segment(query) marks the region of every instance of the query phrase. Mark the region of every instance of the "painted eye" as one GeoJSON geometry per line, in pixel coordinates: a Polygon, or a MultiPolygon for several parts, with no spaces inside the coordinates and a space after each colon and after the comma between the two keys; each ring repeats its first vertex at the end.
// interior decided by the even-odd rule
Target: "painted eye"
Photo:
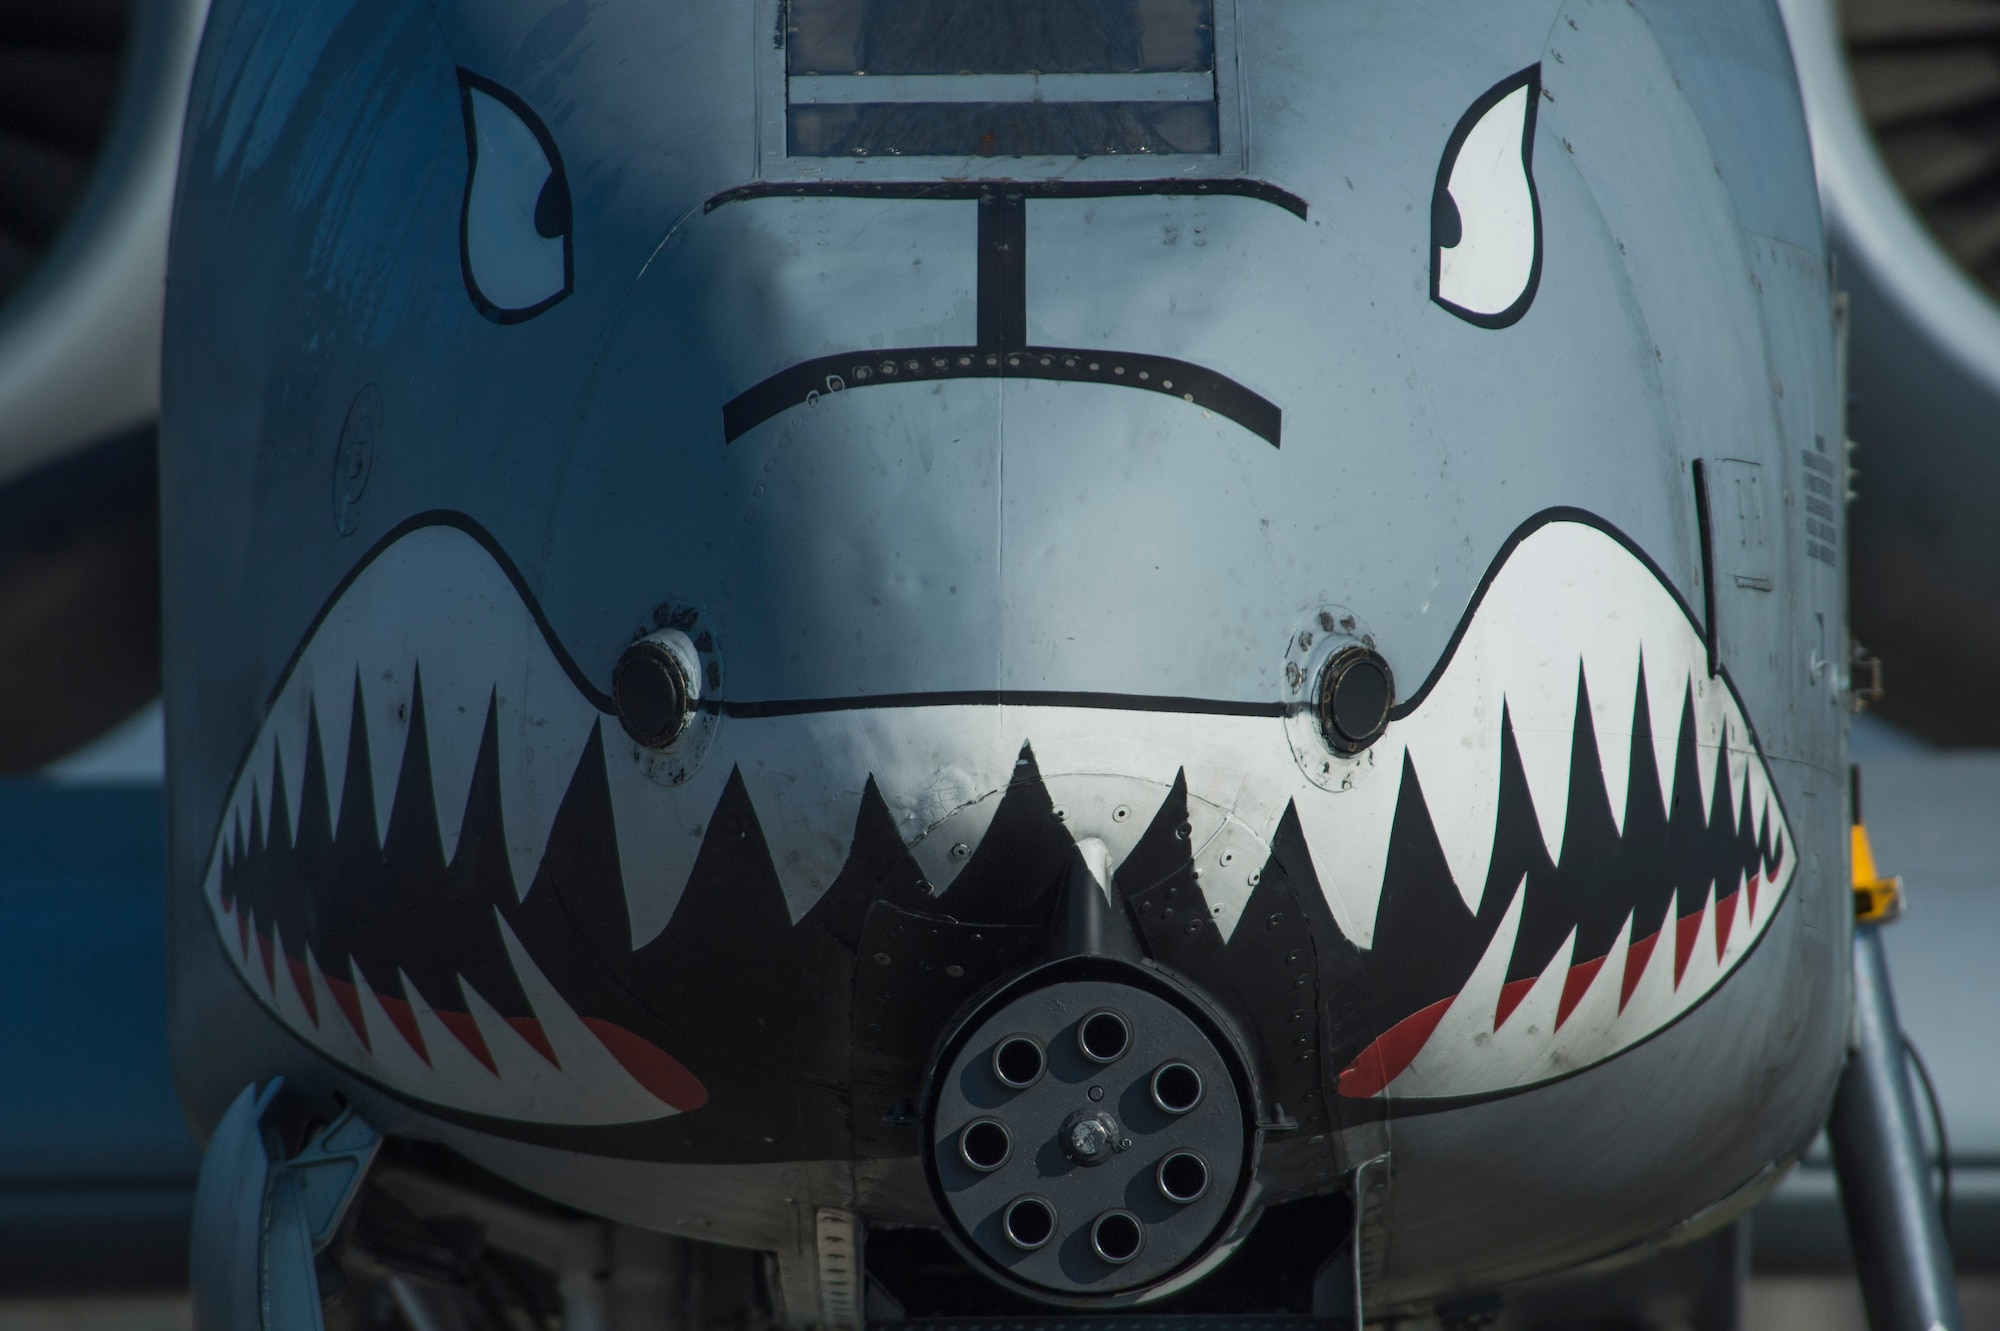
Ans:
{"type": "Polygon", "coordinates": [[[562,299],[572,290],[572,210],[569,186],[558,149],[546,126],[519,97],[492,81],[461,69],[459,73],[469,161],[461,229],[461,254],[464,279],[473,304],[494,322],[511,323],[529,319],[562,299]]]}
{"type": "Polygon", "coordinates": [[[1542,264],[1541,218],[1532,175],[1532,150],[1540,85],[1539,64],[1505,79],[1482,95],[1464,114],[1450,137],[1440,163],[1432,203],[1432,298],[1440,305],[1477,326],[1495,328],[1509,326],[1524,315],[1534,299],[1542,264]]]}

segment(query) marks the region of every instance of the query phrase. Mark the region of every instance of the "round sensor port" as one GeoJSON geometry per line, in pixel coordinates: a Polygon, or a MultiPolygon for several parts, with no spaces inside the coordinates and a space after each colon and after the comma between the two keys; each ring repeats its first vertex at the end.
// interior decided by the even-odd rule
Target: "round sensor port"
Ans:
{"type": "Polygon", "coordinates": [[[1128,1211],[1112,1210],[1102,1214],[1093,1222],[1090,1233],[1092,1250],[1105,1262],[1120,1266],[1138,1256],[1144,1245],[1144,1229],[1137,1217],[1128,1211]]]}
{"type": "Polygon", "coordinates": [[[1022,1090],[1035,1084],[1042,1076],[1046,1067],[1045,1052],[1040,1042],[1028,1035],[1012,1035],[999,1042],[994,1051],[992,1063],[995,1075],[1004,1085],[1014,1090],[1022,1090]]]}
{"type": "Polygon", "coordinates": [[[699,658],[691,642],[678,630],[662,630],[631,643],[615,663],[612,679],[612,700],[621,724],[632,739],[651,749],[667,748],[686,731],[699,698],[699,658]]]}
{"type": "Polygon", "coordinates": [[[1025,1251],[1033,1251],[1047,1244],[1057,1231],[1057,1217],[1054,1207],[1044,1199],[1030,1195],[1018,1198],[1007,1205],[1002,1216],[1002,1229],[1008,1241],[1015,1247],[1025,1251]]]}
{"type": "Polygon", "coordinates": [[[1204,1089],[1203,1079],[1195,1068],[1185,1062],[1173,1061],[1161,1066],[1153,1075],[1150,1086],[1151,1098],[1157,1107],[1173,1116],[1189,1113],[1200,1103],[1204,1089]]]}
{"type": "Polygon", "coordinates": [[[1086,1016],[1079,1024],[1077,1030],[1078,1045],[1085,1057],[1098,1064],[1110,1064],[1123,1056],[1130,1046],[1132,1039],[1131,1025],[1123,1015],[1110,1009],[1102,1009],[1086,1016]]]}
{"type": "Polygon", "coordinates": [[[1011,1153],[1012,1142],[1010,1130],[998,1119],[982,1118],[969,1123],[961,1132],[959,1138],[959,1153],[964,1162],[976,1171],[987,1173],[998,1169],[1005,1164],[1011,1153]]]}
{"type": "Polygon", "coordinates": [[[1371,745],[1384,731],[1394,699],[1393,676],[1385,659],[1376,651],[1357,645],[1344,648],[1328,660],[1321,673],[1317,709],[1321,731],[1328,745],[1338,753],[1354,754],[1371,745]]]}
{"type": "Polygon", "coordinates": [[[1210,1177],[1208,1166],[1201,1156],[1193,1152],[1184,1150],[1171,1153],[1161,1161],[1156,1172],[1156,1179],[1160,1193],[1167,1201],[1180,1205],[1190,1204],[1204,1195],[1208,1188],[1210,1177]]]}

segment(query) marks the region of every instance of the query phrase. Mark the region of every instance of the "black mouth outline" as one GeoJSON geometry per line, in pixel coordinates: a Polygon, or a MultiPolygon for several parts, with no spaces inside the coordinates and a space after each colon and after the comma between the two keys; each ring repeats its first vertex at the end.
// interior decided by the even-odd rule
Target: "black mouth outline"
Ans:
{"type": "Polygon", "coordinates": [[[738,201],[786,197],[842,197],[917,200],[978,200],[976,334],[974,345],[913,347],[845,352],[804,361],[773,374],[732,398],[722,409],[726,445],[790,408],[815,402],[822,396],[882,383],[960,379],[1033,379],[1093,383],[1150,391],[1174,397],[1229,419],[1277,448],[1282,434],[1282,409],[1249,388],[1213,369],[1170,357],[1113,350],[1031,345],[1027,340],[1026,207],[1029,199],[1199,195],[1241,197],[1272,204],[1305,220],[1308,206],[1301,197],[1262,180],[1229,178],[1103,181],[764,182],[727,189],[705,201],[704,214],[738,201]]]}
{"type": "MultiPolygon", "coordinates": [[[[961,997],[1030,958],[1048,924],[1047,913],[1076,844],[1054,814],[1030,747],[1025,746],[992,824],[959,877],[943,893],[931,893],[871,779],[863,795],[849,861],[820,900],[793,924],[741,775],[732,775],[710,819],[701,857],[672,919],[658,937],[635,952],[621,935],[626,927],[622,880],[616,866],[616,831],[602,793],[603,751],[594,722],[542,864],[571,880],[540,893],[532,886],[519,908],[540,910],[553,931],[524,919],[514,930],[525,942],[563,933],[578,965],[547,961],[538,949],[534,959],[579,1017],[592,1002],[575,992],[574,980],[633,1019],[629,1029],[668,1037],[658,1048],[686,1048],[667,1028],[680,1025],[635,993],[634,970],[670,953],[689,959],[664,970],[714,974],[716,992],[738,987],[743,976],[768,973],[776,949],[802,963],[815,947],[822,956],[819,973],[850,1005],[817,1039],[850,1043],[854,1064],[847,1075],[789,1078],[804,1037],[779,1049],[750,1029],[697,1037],[692,1044],[727,1048],[721,1079],[697,1065],[694,1075],[739,1106],[755,1092],[779,1110],[739,1116],[721,1132],[689,1122],[692,1113],[607,1126],[528,1123],[457,1109],[405,1092],[342,1063],[343,1072],[435,1117],[495,1135],[597,1154],[666,1160],[744,1161],[908,1154],[917,1148],[896,1126],[897,1091],[914,1092],[939,1019],[915,1018],[920,1029],[878,1033],[853,1016],[878,974],[855,963],[886,930],[911,921],[942,926],[969,984],[934,993],[917,1011],[951,1013],[961,997]],[[761,918],[748,951],[717,946],[714,936],[685,937],[705,915],[703,881],[728,894],[710,903],[737,919],[761,918]],[[711,841],[724,848],[733,840],[746,843],[747,862],[703,877],[711,841]],[[850,1139],[828,1130],[829,1104],[847,1094],[854,1100],[850,1139]],[[581,862],[596,857],[597,872],[565,871],[557,842],[567,836],[581,862]],[[886,1130],[864,1121],[871,1096],[889,1124],[886,1130]],[[1022,898],[1021,883],[1048,883],[1022,898]],[[854,1069],[876,1067],[873,1082],[854,1069]],[[985,936],[985,950],[965,945],[985,936]]],[[[1358,968],[1365,959],[1333,921],[1295,810],[1288,807],[1270,844],[1270,858],[1241,918],[1286,918],[1263,931],[1240,927],[1226,943],[1215,928],[1194,874],[1192,850],[1176,833],[1187,817],[1185,777],[1170,791],[1139,843],[1116,873],[1116,885],[1158,960],[1235,1009],[1258,1038],[1269,1093],[1295,1111],[1304,1127],[1422,1114],[1516,1095],[1588,1071],[1654,1039],[1703,1005],[1746,962],[1776,919],[1773,911],[1752,943],[1708,989],[1658,1027],[1605,1057],[1553,1078],[1472,1095],[1423,1099],[1344,1098],[1331,1094],[1333,1073],[1407,1012],[1383,1022],[1367,1000],[1380,990],[1358,968]],[[1272,1054],[1298,1042],[1297,987],[1287,978],[1304,952],[1313,971],[1299,980],[1313,992],[1308,1055],[1285,1069],[1272,1054]],[[1180,896],[1203,904],[1194,933],[1160,929],[1159,913],[1180,896]],[[1258,975],[1284,980],[1275,994],[1258,975]]],[[[504,571],[567,675],[602,713],[605,707],[551,629],[539,603],[493,537],[462,512],[414,517],[387,536],[343,578],[302,638],[269,698],[275,703],[325,618],[375,556],[413,529],[448,525],[475,537],[504,571]]],[[[1577,522],[1612,536],[1666,588],[1691,627],[1700,628],[1692,612],[1656,563],[1612,525],[1577,508],[1551,508],[1522,523],[1497,552],[1428,678],[1397,715],[1409,715],[1447,670],[1490,587],[1513,552],[1529,535],[1555,521],[1577,522]]],[[[1729,691],[1758,762],[1764,751],[1727,669],[1715,676],[1729,691]]],[[[748,1010],[789,1027],[798,1026],[799,1013],[754,995],[748,1010]]],[[[412,725],[402,765],[412,771],[422,766],[423,728],[412,725]]],[[[1503,912],[1514,887],[1488,892],[1476,925],[1503,912]]],[[[233,801],[263,729],[260,722],[229,786],[233,801]]],[[[1767,777],[1768,792],[1789,844],[1791,825],[1779,791],[1767,777]]],[[[319,1058],[334,1057],[279,1019],[280,1028],[319,1058]]],[[[260,1006],[270,1007],[247,980],[248,945],[244,939],[244,969],[228,964],[260,1006]]],[[[481,843],[470,806],[460,853],[481,843]]],[[[410,805],[422,816],[436,818],[427,787],[410,805]]],[[[1597,764],[1594,742],[1572,745],[1572,776],[1581,753],[1597,764]]],[[[1447,872],[1441,885],[1447,904],[1465,912],[1447,872]]],[[[405,803],[400,781],[383,847],[396,838],[394,810],[405,803]]],[[[1467,977],[1492,933],[1487,928],[1466,964],[1467,977]]],[[[1718,795],[1726,783],[1726,757],[1719,754],[1718,795]]],[[[1384,935],[1379,924],[1369,956],[1382,952],[1384,935]]],[[[491,782],[475,778],[469,806],[491,782]]],[[[1275,1163],[1298,1153],[1272,1145],[1275,1163]]],[[[352,801],[373,822],[371,799],[352,801]]],[[[1577,710],[1579,730],[1589,728],[1590,710],[1577,710]]],[[[366,740],[349,750],[367,765],[366,740]]],[[[1382,907],[1387,908],[1392,887],[1385,871],[1382,907]]],[[[286,787],[281,779],[272,783],[275,803],[286,787]]],[[[217,947],[229,949],[217,917],[217,947]]],[[[344,779],[356,780],[352,755],[344,779]]],[[[1532,805],[1525,826],[1534,834],[1532,805]]]]}

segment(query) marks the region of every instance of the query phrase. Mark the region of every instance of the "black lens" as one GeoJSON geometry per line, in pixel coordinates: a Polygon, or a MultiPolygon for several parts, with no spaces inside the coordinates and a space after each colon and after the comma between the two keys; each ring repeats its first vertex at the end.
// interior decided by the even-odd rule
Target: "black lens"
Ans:
{"type": "Polygon", "coordinates": [[[1358,752],[1379,737],[1386,726],[1394,692],[1393,680],[1386,661],[1377,652],[1356,645],[1342,650],[1329,661],[1322,672],[1318,710],[1321,729],[1329,745],[1341,752],[1358,752]]]}
{"type": "Polygon", "coordinates": [[[1105,1010],[1090,1015],[1079,1025],[1078,1038],[1081,1051],[1093,1061],[1107,1064],[1121,1057],[1130,1045],[1131,1031],[1127,1020],[1116,1012],[1105,1010]]]}
{"type": "Polygon", "coordinates": [[[960,1151],[963,1159],[973,1168],[982,1172],[992,1172],[1005,1163],[1011,1152],[1011,1134],[1004,1124],[994,1119],[980,1119],[968,1124],[960,1134],[960,1151]]]}
{"type": "Polygon", "coordinates": [[[1157,1175],[1158,1188],[1166,1199],[1177,1204],[1187,1204],[1199,1199],[1206,1191],[1209,1180],[1208,1168],[1203,1159],[1191,1152],[1181,1151],[1169,1155],[1160,1165],[1157,1175]]]}
{"type": "Polygon", "coordinates": [[[1194,1068],[1182,1062],[1170,1062],[1158,1069],[1152,1078],[1151,1091],[1152,1097],[1157,1106],[1168,1113],[1179,1115],[1191,1111],[1200,1101],[1203,1091],[1202,1077],[1194,1068]]]}
{"type": "Polygon", "coordinates": [[[634,740],[649,747],[666,747],[684,731],[689,715],[688,687],[680,667],[658,645],[642,641],[627,649],[613,672],[613,701],[623,727],[634,740]]]}
{"type": "Polygon", "coordinates": [[[1381,723],[1388,706],[1388,679],[1379,665],[1363,659],[1344,672],[1334,693],[1334,720],[1339,730],[1352,740],[1359,740],[1370,735],[1381,723]]]}
{"type": "Polygon", "coordinates": [[[994,1053],[993,1064],[996,1076],[1007,1086],[1014,1089],[1024,1089],[1039,1080],[1045,1068],[1045,1058],[1041,1045],[1029,1036],[1009,1036],[999,1044],[994,1053]]]}
{"type": "Polygon", "coordinates": [[[1017,1199],[1009,1205],[1003,1215],[1003,1229],[1008,1239],[1014,1246],[1026,1250],[1033,1250],[1046,1244],[1055,1233],[1056,1217],[1054,1210],[1045,1200],[1031,1196],[1017,1199]]]}
{"type": "Polygon", "coordinates": [[[1137,1256],[1143,1244],[1143,1229],[1135,1216],[1126,1211],[1110,1211],[1099,1217],[1092,1225],[1091,1238],[1093,1250],[1106,1262],[1116,1264],[1127,1262],[1137,1256]]]}

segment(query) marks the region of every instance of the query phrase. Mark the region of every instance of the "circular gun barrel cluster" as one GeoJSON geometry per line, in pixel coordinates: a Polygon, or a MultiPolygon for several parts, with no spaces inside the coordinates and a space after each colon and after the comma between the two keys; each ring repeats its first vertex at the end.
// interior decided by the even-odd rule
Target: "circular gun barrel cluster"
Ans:
{"type": "Polygon", "coordinates": [[[1213,1247],[1230,1217],[1247,1157],[1248,1123],[1228,1053],[1180,1006],[1137,986],[1088,979],[1055,984],[1019,995],[970,1021],[940,1074],[930,1120],[930,1154],[940,1202],[967,1253],[1010,1282],[1075,1303],[1130,1294],[1183,1269],[1213,1247]]]}

